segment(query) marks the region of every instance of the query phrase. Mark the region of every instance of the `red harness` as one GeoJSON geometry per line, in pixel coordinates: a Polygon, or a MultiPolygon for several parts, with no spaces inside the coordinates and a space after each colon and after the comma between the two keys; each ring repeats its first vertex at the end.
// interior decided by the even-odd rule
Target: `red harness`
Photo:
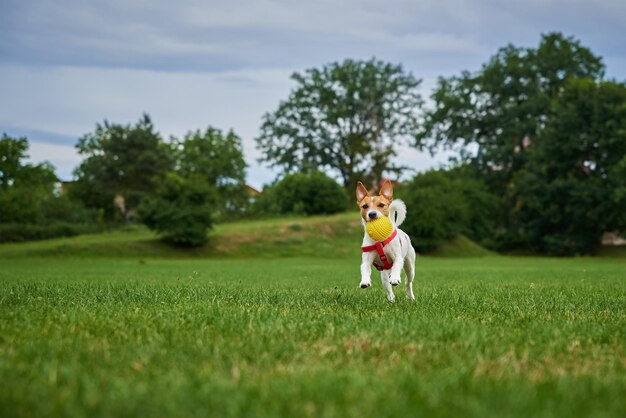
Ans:
{"type": "Polygon", "coordinates": [[[380,258],[383,263],[383,267],[375,262],[373,262],[374,267],[379,271],[386,270],[390,269],[394,263],[388,261],[383,249],[385,245],[389,244],[397,235],[397,230],[394,230],[390,237],[381,242],[376,242],[375,244],[368,246],[361,246],[363,252],[370,252],[376,250],[380,258]]]}

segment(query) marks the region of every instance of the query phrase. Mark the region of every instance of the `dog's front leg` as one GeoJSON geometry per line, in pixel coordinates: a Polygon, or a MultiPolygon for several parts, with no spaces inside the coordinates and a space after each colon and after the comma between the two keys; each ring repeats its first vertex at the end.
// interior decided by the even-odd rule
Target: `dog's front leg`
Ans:
{"type": "Polygon", "coordinates": [[[390,277],[389,270],[384,270],[382,271],[381,272],[381,278],[382,284],[387,293],[387,297],[390,302],[394,302],[395,301],[395,297],[392,286],[391,287],[390,281],[390,277]]]}
{"type": "Polygon", "coordinates": [[[393,265],[390,270],[389,278],[391,286],[398,286],[401,282],[401,273],[404,262],[404,258],[403,258],[401,253],[395,253],[394,256],[394,260],[393,265]]]}
{"type": "Polygon", "coordinates": [[[375,258],[375,252],[367,252],[362,254],[361,277],[360,288],[367,288],[371,286],[371,267],[375,258]]]}

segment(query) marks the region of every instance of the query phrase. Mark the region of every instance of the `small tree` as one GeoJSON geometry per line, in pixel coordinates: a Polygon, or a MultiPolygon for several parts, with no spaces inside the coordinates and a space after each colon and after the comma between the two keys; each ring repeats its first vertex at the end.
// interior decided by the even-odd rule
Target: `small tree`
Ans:
{"type": "Polygon", "coordinates": [[[177,165],[176,170],[181,176],[186,177],[197,175],[204,177],[209,184],[215,186],[221,197],[219,211],[223,214],[234,214],[243,212],[248,204],[248,196],[245,189],[246,163],[243,154],[242,140],[232,130],[225,133],[209,126],[204,132],[198,131],[187,133],[182,141],[175,140],[177,152],[177,165]]]}
{"type": "Polygon", "coordinates": [[[144,224],[161,235],[168,241],[178,245],[187,246],[199,246],[207,242],[207,232],[213,225],[213,214],[217,200],[215,189],[200,175],[192,175],[186,179],[174,173],[168,173],[158,187],[154,196],[146,197],[139,207],[139,213],[144,224]]]}
{"type": "Polygon", "coordinates": [[[127,210],[135,209],[144,195],[153,193],[156,187],[155,179],[162,178],[173,166],[173,154],[170,146],[166,144],[155,130],[149,115],[144,115],[135,125],[112,124],[106,121],[101,125],[97,123],[95,131],[80,138],[76,147],[81,155],[85,158],[75,172],[77,181],[70,191],[88,206],[105,209],[108,219],[114,218],[113,197],[118,194],[124,197],[127,210]]]}
{"type": "Polygon", "coordinates": [[[0,142],[0,222],[37,223],[43,221],[45,217],[45,208],[46,202],[53,198],[53,191],[54,185],[58,180],[54,172],[54,168],[48,163],[44,163],[35,165],[23,162],[27,158],[28,144],[27,138],[13,138],[3,133],[0,142]]]}
{"type": "Polygon", "coordinates": [[[358,179],[369,179],[377,183],[385,171],[398,172],[403,168],[392,166],[391,160],[395,153],[397,144],[415,134],[418,126],[417,112],[423,103],[417,91],[420,82],[409,73],[405,73],[401,66],[373,60],[367,61],[347,60],[292,75],[297,85],[286,100],[280,104],[276,111],[265,115],[257,145],[263,155],[262,160],[287,172],[330,169],[342,178],[344,187],[352,187],[358,179]]]}

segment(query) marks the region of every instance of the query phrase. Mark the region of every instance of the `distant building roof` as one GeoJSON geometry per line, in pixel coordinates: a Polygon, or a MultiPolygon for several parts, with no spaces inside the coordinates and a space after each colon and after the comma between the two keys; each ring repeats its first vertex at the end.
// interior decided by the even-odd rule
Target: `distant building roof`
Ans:
{"type": "Polygon", "coordinates": [[[259,195],[263,193],[262,192],[251,186],[247,184],[244,186],[248,195],[254,197],[259,195]]]}

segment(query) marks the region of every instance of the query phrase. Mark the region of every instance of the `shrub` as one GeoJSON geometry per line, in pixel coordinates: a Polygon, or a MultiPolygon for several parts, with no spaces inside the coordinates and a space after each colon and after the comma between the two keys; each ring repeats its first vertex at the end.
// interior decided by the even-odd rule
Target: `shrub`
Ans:
{"type": "Polygon", "coordinates": [[[97,224],[78,224],[63,222],[56,222],[46,225],[11,223],[4,223],[0,224],[0,242],[19,242],[48,239],[62,237],[68,237],[82,234],[99,232],[101,229],[97,224]]]}
{"type": "Polygon", "coordinates": [[[493,230],[499,206],[498,200],[488,192],[484,184],[476,178],[471,177],[467,169],[462,167],[447,171],[440,170],[427,172],[416,176],[397,190],[396,196],[404,200],[410,212],[402,228],[411,236],[413,244],[418,251],[425,252],[433,250],[445,241],[461,234],[465,234],[474,240],[481,242],[487,241],[493,230]]]}
{"type": "Polygon", "coordinates": [[[87,209],[79,202],[71,199],[66,196],[57,196],[44,194],[35,189],[29,189],[22,187],[7,189],[0,194],[0,242],[18,242],[72,236],[101,230],[103,226],[97,211],[87,209]]]}
{"type": "Polygon", "coordinates": [[[155,195],[144,199],[139,207],[139,214],[144,224],[161,235],[168,241],[177,245],[188,246],[199,246],[207,242],[207,232],[213,225],[213,213],[217,200],[215,189],[201,176],[193,175],[186,179],[174,173],[169,173],[157,189],[155,195]]]}
{"type": "Polygon", "coordinates": [[[347,209],[347,199],[345,191],[336,181],[319,171],[313,171],[308,173],[300,173],[288,174],[272,186],[265,188],[263,195],[258,198],[255,205],[259,212],[284,214],[293,213],[310,215],[338,213],[347,209]]]}
{"type": "Polygon", "coordinates": [[[76,199],[72,199],[66,195],[61,195],[46,200],[43,209],[43,217],[49,222],[61,222],[79,224],[102,224],[103,220],[99,210],[86,208],[83,203],[76,199]]]}

